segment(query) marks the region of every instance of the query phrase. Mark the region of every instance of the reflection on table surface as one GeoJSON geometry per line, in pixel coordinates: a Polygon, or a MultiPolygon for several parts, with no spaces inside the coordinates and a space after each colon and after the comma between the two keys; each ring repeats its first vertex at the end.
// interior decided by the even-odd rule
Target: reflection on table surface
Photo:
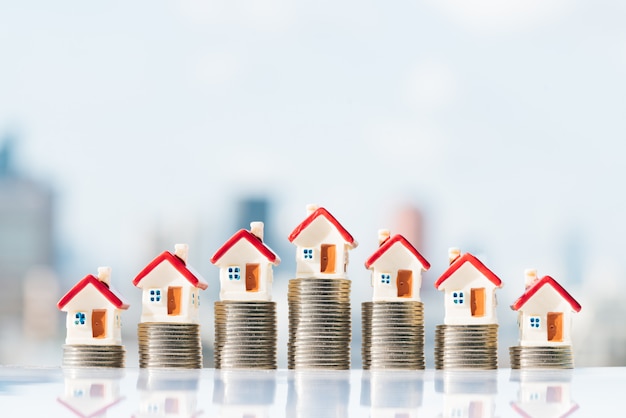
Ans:
{"type": "Polygon", "coordinates": [[[0,401],[3,416],[114,417],[122,416],[145,417],[180,417],[209,416],[236,418],[291,417],[374,417],[378,418],[449,417],[483,418],[499,416],[541,417],[600,416],[613,414],[621,404],[621,393],[626,385],[626,368],[600,368],[565,370],[541,370],[525,371],[502,369],[495,371],[340,371],[223,371],[210,369],[196,370],[82,369],[36,369],[0,367],[0,401]]]}

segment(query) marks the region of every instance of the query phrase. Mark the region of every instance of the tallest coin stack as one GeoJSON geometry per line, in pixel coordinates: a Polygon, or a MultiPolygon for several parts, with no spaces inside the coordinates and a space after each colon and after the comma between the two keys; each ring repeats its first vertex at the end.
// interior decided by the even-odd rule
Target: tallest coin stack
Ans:
{"type": "Polygon", "coordinates": [[[350,298],[350,282],[346,277],[349,250],[355,248],[358,244],[348,232],[326,209],[308,205],[306,219],[296,227],[289,237],[290,242],[297,246],[297,277],[289,282],[288,300],[289,314],[288,369],[333,369],[342,370],[350,368],[351,317],[350,298]]]}

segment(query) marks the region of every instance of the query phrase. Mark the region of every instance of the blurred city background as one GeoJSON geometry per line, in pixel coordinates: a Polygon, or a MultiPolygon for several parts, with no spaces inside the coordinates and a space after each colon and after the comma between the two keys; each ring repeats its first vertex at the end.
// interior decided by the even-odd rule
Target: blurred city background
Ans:
{"type": "Polygon", "coordinates": [[[525,267],[555,277],[584,307],[573,322],[576,366],[626,366],[626,304],[625,215],[626,141],[626,5],[618,1],[462,0],[313,2],[202,0],[110,2],[0,1],[0,364],[60,366],[65,322],[55,303],[74,283],[103,266],[112,266],[111,282],[131,303],[122,323],[128,366],[137,366],[136,327],[141,312],[140,293],[130,281],[155,256],[182,241],[190,244],[189,263],[210,282],[201,306],[206,368],[212,366],[213,304],[219,293],[218,269],[208,262],[214,251],[239,228],[248,228],[251,221],[265,221],[265,240],[284,260],[275,270],[274,298],[279,304],[279,367],[286,368],[287,282],[295,273],[295,250],[286,237],[304,218],[307,202],[327,207],[359,242],[347,271],[353,282],[353,368],[360,367],[360,304],[371,297],[370,277],[362,262],[376,250],[378,228],[404,234],[433,265],[423,279],[428,367],[432,369],[434,326],[443,322],[443,297],[432,285],[447,266],[447,247],[456,246],[477,256],[505,282],[498,295],[500,366],[508,366],[508,347],[517,343],[516,314],[508,307],[523,292],[525,267]]]}

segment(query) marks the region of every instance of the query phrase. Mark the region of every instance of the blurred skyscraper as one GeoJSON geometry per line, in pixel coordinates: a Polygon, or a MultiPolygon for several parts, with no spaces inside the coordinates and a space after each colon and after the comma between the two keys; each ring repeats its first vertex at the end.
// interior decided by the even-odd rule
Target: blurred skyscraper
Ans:
{"type": "Polygon", "coordinates": [[[57,334],[57,317],[50,314],[50,309],[54,310],[58,291],[57,281],[54,271],[53,201],[54,197],[51,188],[22,174],[15,166],[15,149],[16,141],[14,136],[7,135],[0,143],[0,285],[2,289],[0,293],[0,324],[5,348],[9,346],[8,352],[17,352],[14,357],[0,360],[12,361],[19,358],[21,337],[34,338],[38,340],[50,338],[57,334]]]}
{"type": "Polygon", "coordinates": [[[0,144],[0,282],[2,288],[0,295],[0,318],[10,316],[18,315],[22,312],[24,279],[34,267],[52,267],[54,263],[53,214],[53,193],[47,185],[35,181],[20,173],[14,165],[14,147],[17,140],[8,134],[0,144]]]}

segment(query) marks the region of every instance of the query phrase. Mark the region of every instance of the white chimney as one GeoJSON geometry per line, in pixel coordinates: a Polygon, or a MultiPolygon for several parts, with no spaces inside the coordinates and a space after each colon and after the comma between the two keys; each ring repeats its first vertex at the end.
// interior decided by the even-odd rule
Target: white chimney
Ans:
{"type": "Polygon", "coordinates": [[[454,247],[450,247],[448,251],[449,260],[449,264],[451,264],[456,260],[459,258],[461,253],[459,248],[454,247]]]}
{"type": "Polygon", "coordinates": [[[188,246],[189,245],[180,243],[175,245],[175,255],[179,258],[185,263],[187,262],[188,252],[188,246]]]}
{"type": "Polygon", "coordinates": [[[537,270],[535,269],[526,269],[524,273],[525,275],[525,289],[528,289],[537,279],[537,270]]]}
{"type": "Polygon", "coordinates": [[[105,266],[103,267],[98,267],[97,272],[98,270],[98,280],[103,283],[108,287],[110,286],[110,283],[111,267],[105,266]]]}
{"type": "Polygon", "coordinates": [[[263,241],[264,223],[259,221],[255,222],[251,222],[250,225],[250,232],[262,241],[263,241]]]}
{"type": "Polygon", "coordinates": [[[313,204],[308,204],[306,207],[307,216],[309,216],[313,213],[319,208],[317,205],[313,204]]]}
{"type": "Polygon", "coordinates": [[[378,232],[378,238],[379,246],[383,245],[383,244],[390,236],[390,230],[388,229],[379,229],[378,232]]]}

